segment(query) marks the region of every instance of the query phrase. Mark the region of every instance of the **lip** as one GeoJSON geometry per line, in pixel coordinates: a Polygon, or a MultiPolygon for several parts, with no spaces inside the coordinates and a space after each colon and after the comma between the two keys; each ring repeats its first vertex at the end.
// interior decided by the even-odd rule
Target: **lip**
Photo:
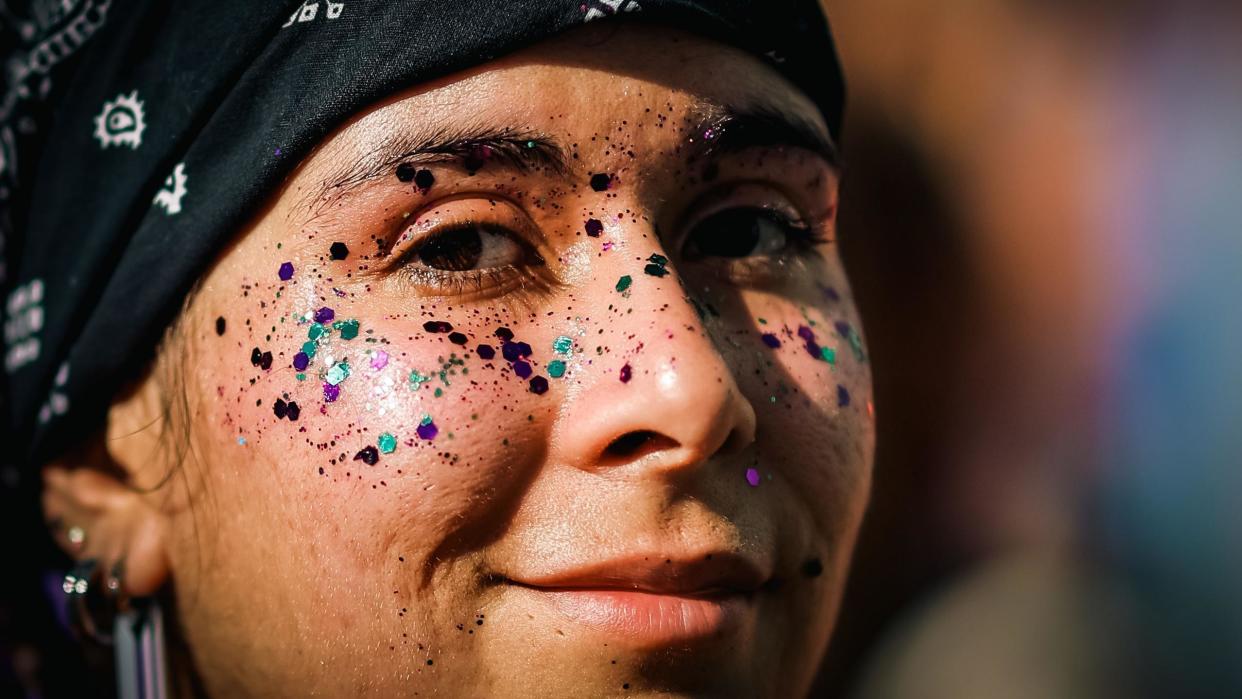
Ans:
{"type": "Polygon", "coordinates": [[[629,557],[547,573],[510,577],[507,582],[521,595],[539,605],[546,606],[589,631],[605,635],[612,641],[639,647],[656,647],[686,643],[727,635],[742,628],[755,611],[755,598],[767,578],[750,560],[729,552],[715,552],[688,559],[658,554],[629,557]]]}

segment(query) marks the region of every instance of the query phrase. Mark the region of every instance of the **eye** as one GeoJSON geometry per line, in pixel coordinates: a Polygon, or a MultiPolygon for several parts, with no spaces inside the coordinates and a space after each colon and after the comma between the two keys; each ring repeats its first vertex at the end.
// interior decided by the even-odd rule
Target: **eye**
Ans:
{"type": "Polygon", "coordinates": [[[465,224],[439,233],[418,245],[411,253],[411,261],[416,265],[444,272],[461,272],[509,267],[522,263],[527,256],[527,251],[504,230],[480,224],[465,224]]]}
{"type": "Polygon", "coordinates": [[[726,258],[775,257],[793,245],[810,240],[811,235],[808,228],[796,224],[780,212],[769,209],[754,207],[739,207],[724,210],[709,216],[696,224],[686,239],[683,255],[690,260],[712,257],[726,258]]]}

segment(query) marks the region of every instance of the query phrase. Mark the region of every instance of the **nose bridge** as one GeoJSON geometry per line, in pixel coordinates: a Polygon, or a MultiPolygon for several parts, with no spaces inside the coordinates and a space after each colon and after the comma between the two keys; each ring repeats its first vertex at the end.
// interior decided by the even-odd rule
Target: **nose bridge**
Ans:
{"type": "MultiPolygon", "coordinates": [[[[755,419],[754,409],[740,390],[731,369],[702,323],[669,263],[667,276],[645,274],[640,263],[638,274],[630,273],[628,293],[612,303],[599,338],[607,350],[595,360],[592,381],[563,410],[557,443],[562,461],[580,468],[593,469],[627,466],[662,472],[690,469],[717,455],[741,450],[754,441],[755,419]]],[[[645,253],[630,252],[629,259],[647,259],[649,254],[665,255],[653,247],[645,253]]],[[[620,293],[611,287],[608,291],[613,297],[620,293]]],[[[612,284],[599,278],[592,283],[612,284]]]]}

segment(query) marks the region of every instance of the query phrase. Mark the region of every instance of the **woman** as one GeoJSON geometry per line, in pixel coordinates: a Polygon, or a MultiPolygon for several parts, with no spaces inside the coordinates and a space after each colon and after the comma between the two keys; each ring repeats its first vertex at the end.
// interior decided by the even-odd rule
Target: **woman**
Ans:
{"type": "Polygon", "coordinates": [[[41,476],[43,509],[60,544],[78,561],[94,561],[65,586],[115,588],[114,603],[157,597],[166,612],[173,692],[214,696],[792,696],[806,693],[828,640],[868,489],[873,439],[868,371],[856,313],[834,243],[838,171],[833,148],[842,103],[830,41],[817,5],[730,4],[646,3],[426,3],[415,8],[310,2],[281,11],[214,4],[171,17],[111,12],[82,63],[65,99],[96,112],[92,130],[62,117],[40,158],[51,177],[35,187],[9,313],[39,307],[47,322],[9,343],[14,418],[41,476]],[[13,351],[34,336],[40,349],[13,351]]]}

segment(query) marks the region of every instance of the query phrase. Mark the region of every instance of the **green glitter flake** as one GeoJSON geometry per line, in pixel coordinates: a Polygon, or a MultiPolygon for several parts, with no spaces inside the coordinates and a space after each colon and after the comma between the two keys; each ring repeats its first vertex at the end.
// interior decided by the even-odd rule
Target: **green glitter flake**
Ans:
{"type": "Polygon", "coordinates": [[[338,321],[334,322],[332,327],[338,331],[342,340],[351,340],[357,337],[359,330],[359,321],[355,320],[347,320],[345,321],[338,321]]]}
{"type": "Polygon", "coordinates": [[[563,355],[566,355],[570,353],[573,345],[573,339],[567,336],[560,336],[554,341],[552,346],[555,353],[563,355]]]}
{"type": "Polygon", "coordinates": [[[422,387],[421,385],[431,380],[431,376],[421,374],[421,373],[416,370],[412,370],[409,376],[409,379],[412,389],[417,390],[422,387]]]}
{"type": "Polygon", "coordinates": [[[424,414],[420,421],[420,426],[425,426],[431,423],[433,419],[431,415],[427,414],[424,414]]]}
{"type": "Polygon", "coordinates": [[[768,323],[767,319],[761,318],[757,318],[758,322],[762,325],[767,325],[768,323]]]}
{"type": "Polygon", "coordinates": [[[313,341],[306,341],[302,346],[302,352],[306,354],[308,358],[314,358],[317,350],[317,344],[313,341]]]}
{"type": "Polygon", "coordinates": [[[329,384],[335,386],[339,384],[349,377],[350,373],[350,368],[347,362],[339,362],[331,367],[325,374],[325,381],[329,384]]]}
{"type": "Polygon", "coordinates": [[[306,378],[306,374],[304,373],[296,373],[295,378],[299,381],[304,381],[306,378]]]}
{"type": "Polygon", "coordinates": [[[857,361],[865,363],[866,359],[863,349],[861,338],[855,329],[851,328],[848,337],[851,348],[857,361]]]}
{"type": "Polygon", "coordinates": [[[553,360],[547,364],[547,370],[549,375],[554,378],[560,378],[566,373],[566,363],[560,360],[553,360]]]}
{"type": "Polygon", "coordinates": [[[619,279],[616,285],[616,291],[620,292],[624,292],[629,289],[632,283],[632,277],[629,275],[625,275],[619,279]]]}
{"type": "Polygon", "coordinates": [[[318,340],[326,330],[322,326],[316,323],[311,325],[308,331],[308,338],[311,340],[318,340]]]}
{"type": "Polygon", "coordinates": [[[397,444],[397,440],[395,436],[390,433],[383,433],[378,437],[377,445],[381,453],[386,454],[391,454],[396,450],[397,444]]]}
{"type": "Polygon", "coordinates": [[[434,392],[434,397],[438,398],[442,396],[443,392],[441,388],[437,387],[434,392]]]}
{"type": "Polygon", "coordinates": [[[821,347],[820,350],[822,359],[831,365],[836,365],[836,351],[834,348],[826,347],[821,347]]]}

